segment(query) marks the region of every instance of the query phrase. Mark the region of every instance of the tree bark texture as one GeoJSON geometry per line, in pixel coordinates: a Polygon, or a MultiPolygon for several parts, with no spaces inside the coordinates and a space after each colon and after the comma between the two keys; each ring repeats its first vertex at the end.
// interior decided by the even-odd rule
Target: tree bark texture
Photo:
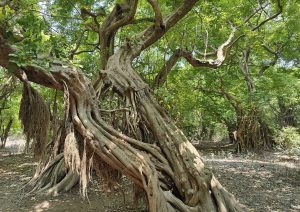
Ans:
{"type": "Polygon", "coordinates": [[[70,93],[70,112],[76,131],[80,133],[85,140],[87,147],[91,150],[104,162],[111,167],[123,173],[146,192],[149,207],[149,211],[241,211],[234,197],[225,190],[209,170],[205,168],[198,152],[169,117],[163,108],[158,105],[154,99],[149,88],[131,67],[132,57],[130,50],[122,49],[109,58],[107,65],[108,69],[101,71],[100,75],[104,85],[109,85],[117,93],[124,98],[128,98],[132,108],[130,112],[131,123],[134,130],[141,121],[154,134],[155,142],[151,144],[127,136],[116,130],[102,119],[95,97],[95,92],[90,82],[79,72],[75,70],[59,70],[53,73],[55,80],[59,82],[63,80],[66,84],[70,93]]]}

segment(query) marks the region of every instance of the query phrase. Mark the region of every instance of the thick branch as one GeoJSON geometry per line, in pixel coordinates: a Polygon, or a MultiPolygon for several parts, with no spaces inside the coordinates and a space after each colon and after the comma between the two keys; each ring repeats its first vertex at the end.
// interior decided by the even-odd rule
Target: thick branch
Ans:
{"type": "Polygon", "coordinates": [[[143,41],[141,45],[137,47],[133,57],[137,57],[140,53],[142,51],[147,48],[158,40],[170,29],[182,19],[193,7],[199,0],[185,0],[172,14],[164,19],[163,18],[163,23],[162,27],[157,28],[155,27],[156,25],[155,24],[151,26],[142,33],[141,37],[142,41],[143,41]]]}
{"type": "MultiPolygon", "coordinates": [[[[229,37],[224,43],[219,46],[215,54],[216,54],[217,58],[214,60],[205,60],[201,61],[198,59],[193,58],[193,57],[192,53],[191,53],[184,55],[188,62],[195,67],[203,66],[212,68],[216,68],[222,65],[225,60],[227,56],[228,49],[241,38],[245,36],[243,35],[241,35],[235,39],[234,40],[235,31],[236,33],[236,28],[233,27],[232,31],[229,37]]],[[[214,54],[210,53],[210,56],[214,54]]]]}
{"type": "Polygon", "coordinates": [[[114,113],[120,111],[130,111],[130,109],[128,108],[116,108],[118,109],[107,110],[103,109],[99,109],[100,112],[110,113],[114,113]]]}
{"type": "Polygon", "coordinates": [[[210,59],[208,60],[201,60],[194,57],[193,52],[192,52],[185,50],[176,50],[174,53],[170,58],[164,65],[160,72],[158,74],[155,79],[155,86],[159,86],[163,84],[165,81],[168,75],[176,63],[180,58],[180,57],[184,57],[193,67],[200,67],[217,68],[223,64],[227,56],[228,49],[239,39],[243,36],[239,36],[238,38],[234,39],[234,35],[236,30],[234,27],[229,37],[224,43],[219,46],[216,52],[217,53],[210,53],[211,55],[215,55],[218,57],[214,60],[210,59]]]}
{"type": "MultiPolygon", "coordinates": [[[[13,48],[9,45],[6,43],[6,41],[1,34],[0,35],[0,66],[5,67],[3,68],[8,68],[9,64],[9,54],[13,53],[13,48]]],[[[1,27],[0,29],[0,33],[1,33],[1,27]]]]}
{"type": "Polygon", "coordinates": [[[157,0],[146,0],[149,2],[153,9],[155,16],[155,28],[158,28],[162,26],[163,22],[161,11],[158,4],[157,0]]]}
{"type": "Polygon", "coordinates": [[[154,86],[156,87],[160,87],[166,80],[167,77],[170,72],[181,56],[181,52],[180,50],[176,50],[172,56],[170,57],[168,61],[166,61],[163,67],[160,72],[156,75],[155,80],[154,86]]]}
{"type": "MultiPolygon", "coordinates": [[[[106,69],[106,66],[108,58],[113,54],[114,50],[114,42],[115,36],[119,28],[120,28],[127,25],[132,23],[134,20],[135,12],[136,14],[138,0],[126,0],[125,3],[121,4],[116,4],[113,10],[112,11],[106,18],[99,28],[99,38],[101,50],[100,53],[100,63],[101,69],[106,69]]],[[[94,86],[97,87],[97,81],[94,86]]]]}
{"type": "Polygon", "coordinates": [[[121,27],[126,25],[132,21],[136,12],[137,8],[137,6],[138,0],[131,0],[131,3],[129,5],[130,10],[128,14],[119,20],[118,20],[115,22],[111,23],[111,24],[106,30],[106,34],[110,34],[110,33],[115,31],[119,29],[121,27]]]}
{"type": "Polygon", "coordinates": [[[250,52],[250,48],[248,48],[248,49],[242,52],[242,57],[240,59],[240,68],[246,82],[249,93],[252,93],[254,89],[254,85],[253,81],[249,72],[249,67],[248,67],[250,52]]]}
{"type": "Polygon", "coordinates": [[[81,10],[80,10],[82,18],[85,18],[86,15],[91,16],[89,17],[95,18],[99,16],[105,16],[106,14],[105,15],[105,11],[104,9],[100,9],[98,13],[94,13],[89,10],[88,10],[85,8],[81,8],[81,10]]]}
{"type": "Polygon", "coordinates": [[[62,83],[58,80],[55,77],[55,73],[65,71],[66,71],[70,68],[63,68],[62,65],[54,63],[51,64],[51,71],[45,70],[41,67],[40,67],[33,65],[26,66],[22,67],[17,66],[16,64],[9,61],[9,54],[13,53],[15,51],[0,34],[0,66],[9,69],[13,72],[15,76],[22,80],[22,76],[23,72],[25,72],[27,76],[28,80],[47,87],[58,89],[62,89],[62,83]]]}

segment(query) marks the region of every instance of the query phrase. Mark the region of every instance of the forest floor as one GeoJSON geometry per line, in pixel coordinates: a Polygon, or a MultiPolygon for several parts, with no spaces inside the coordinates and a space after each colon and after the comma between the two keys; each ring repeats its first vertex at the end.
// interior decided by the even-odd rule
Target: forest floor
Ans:
{"type": "MultiPolygon", "coordinates": [[[[251,154],[235,155],[222,152],[217,154],[209,153],[201,153],[206,164],[212,169],[219,180],[230,192],[234,194],[241,204],[244,210],[255,211],[300,211],[300,161],[299,157],[291,156],[278,152],[265,152],[261,154],[251,154]]],[[[82,200],[79,195],[79,189],[74,189],[70,192],[58,196],[28,195],[22,188],[34,173],[36,163],[32,157],[22,154],[18,154],[22,149],[22,145],[15,140],[10,140],[6,149],[0,151],[0,212],[13,211],[30,211],[34,212],[51,211],[98,211],[102,212],[133,211],[146,211],[143,201],[135,201],[133,197],[132,186],[125,177],[122,183],[122,187],[115,191],[107,192],[102,191],[101,182],[97,182],[94,178],[89,188],[89,200],[82,200]]]]}

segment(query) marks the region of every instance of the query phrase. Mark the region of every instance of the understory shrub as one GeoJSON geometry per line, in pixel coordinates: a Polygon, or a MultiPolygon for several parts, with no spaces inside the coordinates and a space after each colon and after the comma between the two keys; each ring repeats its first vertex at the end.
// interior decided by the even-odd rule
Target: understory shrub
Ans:
{"type": "Polygon", "coordinates": [[[300,134],[297,128],[293,127],[285,127],[275,133],[275,137],[274,139],[277,145],[280,149],[284,149],[288,151],[289,151],[289,153],[300,155],[300,134]]]}

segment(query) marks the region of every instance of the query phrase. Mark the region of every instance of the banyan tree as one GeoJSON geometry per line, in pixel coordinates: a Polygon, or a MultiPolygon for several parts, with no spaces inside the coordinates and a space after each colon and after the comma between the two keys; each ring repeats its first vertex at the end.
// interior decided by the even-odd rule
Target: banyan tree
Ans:
{"type": "MultiPolygon", "coordinates": [[[[199,14],[204,1],[192,0],[168,1],[147,0],[99,1],[15,1],[5,0],[0,2],[2,12],[0,18],[0,66],[5,68],[22,82],[24,87],[20,110],[20,117],[26,138],[33,141],[35,155],[40,158],[40,164],[33,178],[30,182],[35,192],[56,193],[69,190],[76,184],[80,184],[82,196],[86,196],[91,169],[95,170],[98,176],[110,181],[118,181],[123,174],[145,193],[149,211],[241,211],[238,201],[219,182],[210,170],[206,168],[198,152],[164,109],[156,100],[152,89],[135,69],[135,64],[142,60],[142,54],[162,39],[172,29],[192,13],[199,14]],[[79,14],[76,19],[81,28],[77,41],[73,43],[73,48],[68,55],[59,53],[56,49],[65,47],[58,42],[50,43],[50,47],[39,47],[36,40],[47,35],[45,28],[50,29],[48,33],[64,39],[65,34],[59,34],[57,24],[48,17],[68,20],[64,6],[79,14]],[[56,124],[47,104],[33,84],[37,84],[63,93],[64,107],[64,114],[56,124]],[[100,65],[97,73],[91,74],[71,61],[82,52],[87,52],[91,60],[98,60],[100,65]],[[94,43],[87,44],[87,33],[94,33],[94,43]],[[109,104],[105,108],[103,102],[115,101],[119,104],[109,104]],[[83,50],[82,45],[91,46],[92,50],[83,50]],[[124,30],[132,30],[129,34],[124,36],[124,30]],[[26,44],[31,52],[24,53],[26,44]],[[51,13],[51,9],[59,12],[51,13]],[[118,100],[112,100],[111,95],[118,100]],[[52,133],[48,135],[51,127],[52,133]],[[148,12],[144,12],[146,7],[148,12]],[[48,52],[43,51],[47,48],[48,52]]],[[[199,59],[193,50],[182,45],[178,46],[155,79],[157,85],[165,80],[175,63],[181,59],[194,67],[217,68],[225,62],[231,48],[243,35],[238,31],[240,26],[228,21],[227,31],[213,52],[205,52],[204,59],[199,59]]],[[[263,7],[254,10],[242,20],[241,25],[248,23],[250,19],[262,11],[263,7]]],[[[273,18],[268,18],[257,24],[255,31],[273,18]]],[[[200,28],[200,17],[197,24],[200,28]]],[[[280,1],[277,6],[281,8],[280,1]]],[[[199,58],[204,55],[199,53],[199,58]]]]}

